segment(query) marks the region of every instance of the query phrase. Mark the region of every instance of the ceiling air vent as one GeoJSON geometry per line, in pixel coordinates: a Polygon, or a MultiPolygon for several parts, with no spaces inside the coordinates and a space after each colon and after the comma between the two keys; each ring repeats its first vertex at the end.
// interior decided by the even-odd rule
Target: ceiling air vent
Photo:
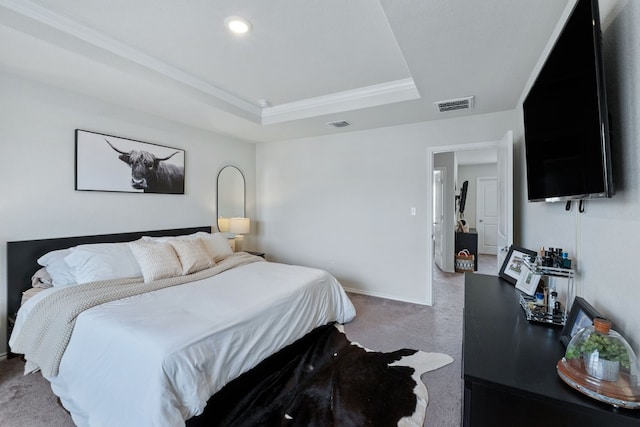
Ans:
{"type": "Polygon", "coordinates": [[[440,101],[434,103],[436,110],[441,113],[446,112],[460,110],[464,110],[473,108],[474,104],[474,96],[469,96],[469,97],[440,101]]]}
{"type": "Polygon", "coordinates": [[[328,122],[327,125],[336,128],[341,128],[346,127],[351,125],[351,123],[345,120],[342,120],[338,121],[328,122]]]}

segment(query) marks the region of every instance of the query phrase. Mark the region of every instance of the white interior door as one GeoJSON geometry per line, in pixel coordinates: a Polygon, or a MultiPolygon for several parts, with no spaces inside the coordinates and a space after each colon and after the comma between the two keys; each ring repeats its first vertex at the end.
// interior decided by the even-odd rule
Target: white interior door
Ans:
{"type": "Polygon", "coordinates": [[[496,255],[497,251],[498,204],[497,177],[478,177],[476,184],[476,227],[478,235],[478,253],[496,255]]]}
{"type": "Polygon", "coordinates": [[[498,153],[498,177],[497,188],[498,210],[497,233],[497,266],[499,270],[503,263],[509,248],[513,243],[513,135],[512,131],[508,131],[503,138],[497,145],[498,153]]]}
{"type": "Polygon", "coordinates": [[[444,206],[444,184],[445,168],[435,168],[433,171],[433,221],[432,226],[434,263],[442,270],[443,268],[443,236],[444,206]]]}

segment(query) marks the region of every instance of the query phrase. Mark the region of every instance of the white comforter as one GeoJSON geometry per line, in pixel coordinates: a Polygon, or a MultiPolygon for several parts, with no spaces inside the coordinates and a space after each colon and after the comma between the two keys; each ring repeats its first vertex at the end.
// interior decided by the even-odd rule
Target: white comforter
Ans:
{"type": "MultiPolygon", "coordinates": [[[[335,278],[322,270],[267,262],[254,262],[203,280],[110,302],[85,311],[78,317],[73,334],[61,362],[58,376],[49,379],[54,392],[70,412],[75,423],[80,426],[181,426],[185,420],[202,412],[208,398],[237,376],[253,367],[263,359],[303,336],[316,327],[333,321],[350,322],[355,315],[355,309],[335,278]]],[[[16,336],[29,309],[49,292],[56,292],[53,288],[35,296],[20,310],[12,338],[16,336]]]]}

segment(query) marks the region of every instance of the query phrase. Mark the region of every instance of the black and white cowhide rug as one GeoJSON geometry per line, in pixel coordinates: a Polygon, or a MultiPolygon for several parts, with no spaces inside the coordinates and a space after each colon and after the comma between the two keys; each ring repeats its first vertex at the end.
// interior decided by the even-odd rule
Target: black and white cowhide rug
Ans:
{"type": "Polygon", "coordinates": [[[262,362],[256,367],[228,384],[209,400],[204,414],[188,421],[187,426],[323,426],[423,426],[428,399],[427,389],[419,377],[424,373],[444,366],[454,361],[449,355],[404,349],[389,353],[372,351],[348,340],[340,326],[327,325],[319,328],[262,362]]]}

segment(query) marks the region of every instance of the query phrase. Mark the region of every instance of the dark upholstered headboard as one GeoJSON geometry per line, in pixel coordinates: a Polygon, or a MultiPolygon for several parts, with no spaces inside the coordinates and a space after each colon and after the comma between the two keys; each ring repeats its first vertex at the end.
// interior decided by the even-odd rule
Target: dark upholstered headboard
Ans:
{"type": "MultiPolygon", "coordinates": [[[[136,240],[144,236],[174,236],[194,233],[200,231],[211,232],[211,226],[174,229],[134,232],[86,236],[7,242],[7,310],[8,316],[14,315],[19,309],[23,292],[31,287],[31,277],[40,267],[37,263],[37,259],[46,253],[55,250],[67,248],[82,244],[126,242],[136,240]]],[[[7,328],[11,325],[7,320],[7,328]]]]}

